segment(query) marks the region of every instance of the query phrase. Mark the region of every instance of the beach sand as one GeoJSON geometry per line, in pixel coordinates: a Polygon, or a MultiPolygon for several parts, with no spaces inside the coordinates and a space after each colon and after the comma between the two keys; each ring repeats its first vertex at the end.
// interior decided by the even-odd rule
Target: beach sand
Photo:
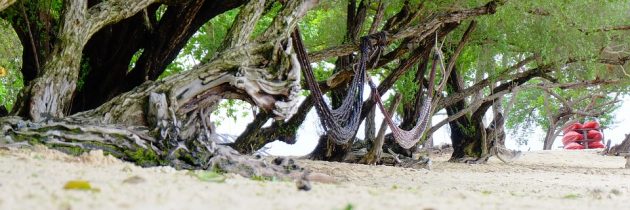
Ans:
{"type": "Polygon", "coordinates": [[[630,198],[630,169],[624,169],[625,159],[621,157],[600,156],[597,150],[569,151],[562,150],[525,152],[514,163],[505,164],[492,157],[488,164],[471,165],[446,162],[448,155],[434,155],[432,170],[419,170],[385,166],[376,166],[303,160],[298,160],[299,164],[315,172],[327,174],[335,178],[336,183],[312,183],[312,191],[298,191],[295,184],[290,181],[263,181],[227,174],[225,181],[214,182],[201,179],[192,174],[200,172],[178,171],[169,167],[142,168],[95,151],[80,157],[74,157],[41,147],[30,149],[0,149],[0,209],[185,209],[427,209],[627,209],[630,198]],[[92,190],[68,190],[63,188],[66,183],[75,180],[89,181],[92,190]]]}

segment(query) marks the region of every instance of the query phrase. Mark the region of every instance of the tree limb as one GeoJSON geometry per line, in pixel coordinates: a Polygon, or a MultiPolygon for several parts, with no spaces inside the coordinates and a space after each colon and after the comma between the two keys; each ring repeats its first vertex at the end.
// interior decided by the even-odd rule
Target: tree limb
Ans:
{"type": "Polygon", "coordinates": [[[499,98],[504,95],[510,92],[519,85],[531,79],[544,73],[552,70],[551,66],[546,65],[526,71],[522,74],[517,74],[520,76],[515,78],[509,82],[503,84],[494,89],[489,96],[487,96],[479,100],[473,102],[467,107],[454,114],[434,125],[428,132],[429,134],[433,133],[442,126],[452,121],[456,120],[467,113],[474,111],[473,115],[482,113],[481,111],[493,103],[495,99],[499,98]]]}
{"type": "Polygon", "coordinates": [[[378,5],[375,16],[374,15],[373,21],[370,27],[368,34],[373,34],[377,32],[378,28],[381,23],[382,19],[383,18],[386,5],[382,0],[379,0],[378,5]]]}
{"type": "MultiPolygon", "coordinates": [[[[413,26],[401,29],[397,31],[384,31],[388,34],[386,38],[388,44],[397,40],[409,37],[415,37],[419,40],[423,40],[428,36],[432,34],[439,28],[445,24],[452,23],[458,23],[472,17],[490,14],[494,14],[497,8],[500,4],[500,0],[493,0],[483,6],[471,9],[461,10],[453,12],[432,16],[418,24],[413,26]]],[[[358,46],[355,44],[344,44],[342,45],[333,47],[309,54],[310,62],[315,62],[323,60],[327,58],[345,55],[358,51],[358,46]]]]}
{"type": "Polygon", "coordinates": [[[269,40],[275,37],[290,37],[290,34],[296,26],[299,19],[306,14],[306,12],[319,3],[319,0],[293,0],[287,2],[283,7],[271,24],[264,33],[258,40],[269,40]]]}
{"type": "Polygon", "coordinates": [[[238,46],[246,43],[249,39],[253,31],[265,8],[265,0],[251,0],[245,6],[241,7],[240,11],[235,20],[227,35],[218,51],[221,51],[228,48],[238,46]]]}
{"type": "MultiPolygon", "coordinates": [[[[91,36],[107,25],[112,24],[132,16],[154,3],[158,2],[158,0],[107,0],[89,8],[85,17],[86,19],[84,28],[88,29],[86,34],[82,34],[85,38],[84,46],[91,36]]],[[[84,0],[77,0],[82,1],[88,3],[84,0]]]]}
{"type": "Polygon", "coordinates": [[[0,11],[1,11],[12,5],[12,4],[16,2],[16,0],[0,0],[0,11]]]}
{"type": "Polygon", "coordinates": [[[451,105],[469,96],[479,92],[490,84],[490,82],[494,82],[501,81],[513,78],[517,78],[522,77],[528,74],[532,74],[535,69],[532,69],[524,72],[513,74],[506,74],[511,71],[522,68],[522,67],[531,62],[536,60],[536,56],[531,56],[506,69],[499,75],[493,79],[489,78],[484,79],[465,89],[463,91],[457,92],[445,98],[439,100],[437,107],[446,107],[451,105]]]}
{"type": "MultiPolygon", "coordinates": [[[[145,124],[143,106],[147,97],[151,92],[166,93],[169,105],[178,115],[182,115],[224,98],[233,98],[245,100],[256,105],[267,112],[273,112],[278,118],[287,118],[295,112],[297,100],[300,88],[300,67],[290,42],[283,42],[289,39],[288,33],[271,33],[272,37],[267,40],[252,41],[245,45],[233,47],[220,52],[216,57],[207,63],[197,66],[190,70],[165,78],[161,81],[145,83],[132,91],[120,95],[96,109],[77,114],[76,117],[91,116],[104,122],[141,125],[145,124]],[[268,68],[274,68],[273,72],[268,68]]],[[[314,3],[310,0],[288,2],[284,8],[275,19],[290,26],[296,26],[297,20],[301,18],[307,8],[314,3]]],[[[269,31],[292,31],[292,28],[273,28],[279,27],[281,23],[271,24],[269,31]]]]}

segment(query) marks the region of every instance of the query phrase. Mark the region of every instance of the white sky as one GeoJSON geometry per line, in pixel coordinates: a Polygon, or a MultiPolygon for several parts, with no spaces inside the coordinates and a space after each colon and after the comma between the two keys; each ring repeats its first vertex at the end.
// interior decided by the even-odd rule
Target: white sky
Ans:
{"type": "MultiPolygon", "coordinates": [[[[283,142],[276,141],[267,145],[270,149],[266,151],[273,155],[280,155],[299,156],[308,154],[313,150],[317,143],[319,136],[322,132],[319,120],[314,108],[307,115],[305,121],[299,129],[297,135],[297,142],[293,145],[289,145],[283,142]]],[[[615,113],[615,123],[604,130],[604,137],[606,142],[609,138],[613,145],[620,143],[624,138],[626,133],[630,133],[629,127],[630,119],[627,114],[630,112],[630,96],[623,98],[623,104],[615,113]]],[[[534,128],[527,145],[517,145],[515,138],[509,136],[506,140],[506,146],[511,149],[516,149],[525,151],[534,150],[541,150],[543,146],[543,140],[546,132],[540,128],[534,128]]],[[[217,126],[217,130],[221,133],[233,135],[239,135],[244,131],[247,124],[253,120],[252,113],[244,117],[242,117],[236,121],[229,119],[224,120],[217,126]]],[[[433,135],[435,145],[438,145],[451,142],[448,129],[448,124],[436,131],[433,135]]],[[[434,116],[432,122],[437,123],[446,117],[443,113],[434,116]]],[[[381,112],[377,111],[376,117],[377,129],[383,118],[381,112]]],[[[362,123],[358,132],[357,137],[363,139],[364,135],[364,127],[362,123]]],[[[558,149],[562,144],[559,136],[554,143],[552,149],[558,149]]],[[[367,99],[370,91],[366,91],[364,98],[367,99]]]]}
{"type": "MultiPolygon", "coordinates": [[[[297,135],[297,142],[293,145],[289,145],[283,142],[276,141],[267,145],[269,148],[268,152],[273,155],[290,156],[301,156],[310,153],[316,146],[319,136],[322,132],[319,119],[314,108],[307,114],[306,120],[299,129],[297,135]]],[[[624,138],[626,133],[630,133],[629,127],[630,119],[628,115],[630,111],[630,97],[623,98],[623,104],[615,113],[615,121],[613,125],[609,125],[604,131],[605,142],[610,139],[613,145],[620,143],[624,138]]],[[[535,128],[534,131],[528,138],[530,138],[527,145],[517,145],[515,138],[508,136],[506,140],[506,146],[511,149],[516,149],[524,151],[535,150],[542,150],[545,131],[540,128],[535,128]]],[[[223,120],[217,127],[218,132],[233,135],[239,135],[244,131],[247,124],[253,120],[253,114],[248,115],[240,118],[236,121],[229,119],[223,120]]],[[[433,134],[434,144],[438,145],[451,142],[447,124],[433,134]]],[[[432,122],[437,123],[446,117],[443,113],[434,116],[432,122]]],[[[383,117],[381,113],[377,109],[376,120],[377,128],[379,127],[383,117]]],[[[364,127],[362,123],[358,132],[357,137],[363,139],[364,135],[364,127]]],[[[562,144],[559,136],[554,143],[552,149],[558,149],[562,144]]],[[[366,91],[364,99],[368,98],[369,91],[366,91]]]]}

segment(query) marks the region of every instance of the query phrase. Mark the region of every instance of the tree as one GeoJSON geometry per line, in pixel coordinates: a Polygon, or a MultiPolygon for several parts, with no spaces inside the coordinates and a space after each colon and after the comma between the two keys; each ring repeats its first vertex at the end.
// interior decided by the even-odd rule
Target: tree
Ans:
{"type": "MultiPolygon", "coordinates": [[[[95,109],[64,117],[64,110],[68,110],[80,71],[81,51],[91,36],[107,25],[132,16],[156,3],[167,3],[178,6],[178,2],[136,1],[104,1],[90,6],[85,1],[67,1],[62,3],[63,13],[59,20],[61,30],[53,51],[44,58],[42,70],[25,90],[22,100],[31,102],[17,109],[26,110],[33,121],[24,128],[22,119],[17,117],[3,118],[4,142],[26,141],[40,143],[74,154],[91,149],[99,148],[117,157],[144,165],[162,165],[169,164],[184,168],[199,168],[218,167],[224,170],[239,168],[227,168],[232,162],[234,153],[225,147],[213,144],[207,138],[205,115],[221,98],[237,98],[255,104],[263,110],[279,117],[287,117],[294,113],[294,100],[298,94],[300,69],[296,66],[289,35],[300,19],[317,1],[287,1],[281,8],[274,19],[258,37],[250,39],[254,27],[265,9],[263,1],[251,1],[242,8],[219,54],[207,62],[187,71],[172,75],[159,81],[147,82],[131,91],[119,95],[95,109]]],[[[246,175],[260,174],[267,175],[265,171],[245,171],[246,175]]],[[[247,161],[241,160],[245,167],[256,168],[260,163],[253,163],[247,167],[247,161]]],[[[277,172],[283,171],[280,167],[277,172]]]]}
{"type": "MultiPolygon", "coordinates": [[[[260,162],[243,158],[226,145],[216,145],[211,139],[214,131],[210,115],[222,100],[243,101],[256,107],[255,119],[231,147],[242,153],[249,153],[276,139],[295,143],[296,132],[314,103],[311,94],[300,104],[297,96],[303,95],[301,77],[302,67],[291,34],[299,26],[306,40],[309,60],[323,66],[334,63],[334,68],[320,68],[316,70],[322,92],[329,92],[333,107],[338,106],[348,84],[355,75],[353,68],[360,60],[355,55],[362,52],[357,43],[360,37],[377,34],[382,36],[379,42],[369,45],[380,48],[363,63],[372,76],[381,75],[376,93],[382,95],[393,88],[405,96],[399,112],[403,122],[400,127],[405,129],[416,123],[428,84],[439,83],[432,113],[445,108],[450,116],[424,133],[423,138],[429,137],[439,127],[450,124],[455,150],[453,159],[484,159],[492,145],[498,145],[486,136],[500,136],[502,129],[500,104],[501,99],[519,86],[533,85],[533,81],[545,80],[562,85],[578,79],[591,82],[604,63],[616,66],[609,71],[623,72],[628,57],[604,55],[597,49],[629,44],[618,34],[623,33],[623,16],[616,13],[606,18],[579,17],[562,8],[570,8],[586,15],[583,4],[574,2],[520,1],[491,0],[458,2],[338,0],[333,1],[299,0],[295,1],[275,0],[228,1],[124,0],[37,0],[0,3],[0,16],[11,24],[23,48],[21,68],[25,86],[11,111],[13,116],[1,119],[3,137],[0,141],[39,143],[73,154],[99,148],[117,157],[144,165],[172,165],[182,168],[219,168],[225,170],[235,170],[246,175],[282,173],[289,161],[282,161],[266,170],[259,170],[260,162]],[[438,81],[430,81],[426,69],[432,54],[441,55],[440,69],[438,81]],[[496,118],[491,125],[484,124],[483,116],[493,106],[496,118]],[[182,61],[182,57],[194,58],[194,62],[182,61]],[[565,75],[560,70],[571,69],[571,74],[565,75]],[[338,24],[341,15],[346,20],[338,24]],[[264,126],[271,119],[271,126],[264,126]]],[[[338,145],[324,135],[311,157],[326,160],[342,160],[352,148],[350,144],[338,145]]],[[[592,0],[602,14],[627,9],[628,5],[615,1],[607,4],[592,0]]],[[[362,103],[360,119],[365,119],[374,108],[374,100],[368,100],[362,103]]]]}
{"type": "MultiPolygon", "coordinates": [[[[447,107],[448,119],[439,123],[430,130],[434,131],[445,123],[450,122],[453,145],[455,149],[452,160],[483,160],[491,142],[484,133],[489,125],[483,122],[483,118],[488,108],[497,103],[501,103],[500,98],[504,95],[509,100],[509,94],[520,86],[527,86],[541,80],[560,85],[581,81],[588,83],[598,78],[605,80],[601,75],[620,75],[621,69],[616,69],[607,74],[598,73],[610,65],[626,65],[627,59],[623,56],[617,56],[612,59],[600,52],[608,46],[627,46],[627,42],[619,41],[615,38],[610,39],[605,37],[621,37],[624,31],[606,30],[624,23],[623,11],[627,9],[625,2],[579,2],[551,2],[535,1],[521,2],[509,1],[495,15],[477,18],[479,26],[457,62],[455,74],[450,76],[448,94],[441,102],[438,108],[447,107]],[[607,18],[593,18],[593,12],[601,14],[607,18]],[[487,75],[481,80],[474,81],[477,75],[487,75]],[[479,91],[482,97],[473,97],[479,91]],[[576,22],[583,23],[577,26],[576,22]]],[[[516,100],[516,107],[535,103],[532,97],[523,97],[516,100]]],[[[517,120],[512,113],[502,114],[507,117],[508,125],[517,120]]],[[[512,108],[515,110],[531,116],[531,109],[512,108]]],[[[597,83],[593,88],[606,88],[597,83]]],[[[524,125],[523,120],[516,124],[524,125]]]]}

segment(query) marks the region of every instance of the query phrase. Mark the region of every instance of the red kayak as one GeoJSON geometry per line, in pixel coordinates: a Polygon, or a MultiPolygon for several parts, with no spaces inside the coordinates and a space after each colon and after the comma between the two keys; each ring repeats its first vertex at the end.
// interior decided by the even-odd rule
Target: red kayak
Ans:
{"type": "Polygon", "coordinates": [[[600,128],[600,124],[596,121],[587,121],[589,122],[585,122],[582,127],[584,129],[598,129],[600,128]]]}
{"type": "Polygon", "coordinates": [[[564,146],[564,149],[571,150],[585,149],[584,148],[584,146],[579,144],[580,143],[572,142],[564,146]]]}
{"type": "Polygon", "coordinates": [[[602,139],[602,133],[597,130],[589,130],[587,134],[587,138],[590,139],[597,141],[601,141],[602,139]]]}
{"type": "Polygon", "coordinates": [[[605,145],[600,141],[597,141],[593,142],[589,142],[588,145],[589,149],[604,148],[605,148],[605,145]]]}
{"type": "Polygon", "coordinates": [[[564,135],[562,139],[563,143],[563,145],[567,146],[568,145],[573,142],[574,142],[585,139],[584,138],[583,135],[577,132],[573,131],[570,131],[564,135]]]}
{"type": "Polygon", "coordinates": [[[582,129],[583,127],[584,126],[580,123],[574,123],[568,126],[563,129],[563,133],[566,135],[568,132],[575,131],[579,129],[582,129]]]}

